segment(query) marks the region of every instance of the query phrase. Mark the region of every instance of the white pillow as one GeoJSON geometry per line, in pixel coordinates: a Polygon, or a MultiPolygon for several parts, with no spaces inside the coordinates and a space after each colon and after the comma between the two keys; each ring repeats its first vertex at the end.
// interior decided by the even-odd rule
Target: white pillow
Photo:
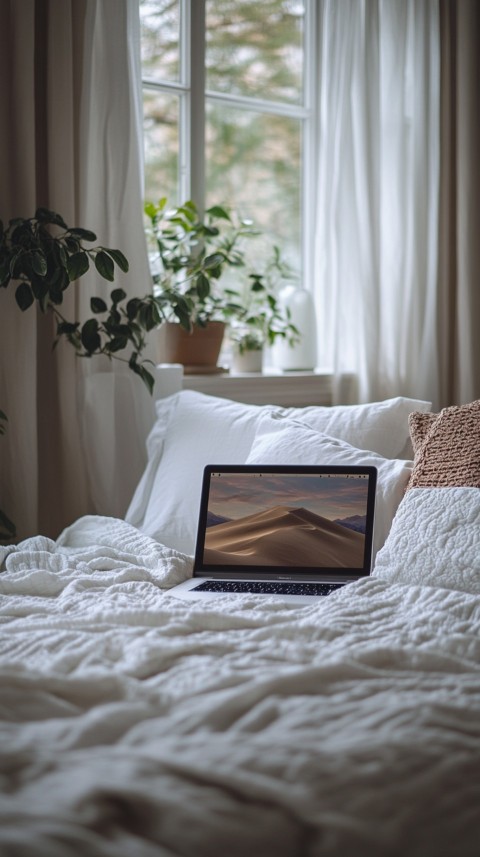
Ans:
{"type": "Polygon", "coordinates": [[[439,487],[433,488],[415,488],[407,491],[397,511],[388,539],[377,557],[374,575],[397,583],[426,585],[480,594],[480,489],[473,487],[439,487]]]}
{"type": "Polygon", "coordinates": [[[358,448],[371,450],[387,458],[400,458],[413,459],[413,454],[408,425],[408,415],[415,411],[430,412],[432,404],[428,402],[401,397],[397,397],[379,402],[355,405],[328,407],[309,406],[301,409],[295,408],[279,409],[281,413],[290,418],[300,419],[302,423],[316,430],[344,440],[358,448]]]}
{"type": "Polygon", "coordinates": [[[341,465],[374,465],[378,470],[373,548],[373,557],[385,542],[393,519],[412,471],[413,461],[387,459],[374,452],[359,449],[341,440],[302,426],[298,422],[288,424],[283,427],[273,418],[266,416],[261,423],[246,463],[262,465],[270,464],[341,465]]]}
{"type": "Polygon", "coordinates": [[[192,391],[184,391],[156,402],[157,420],[147,440],[148,463],[126,514],[126,521],[167,546],[188,554],[194,553],[203,469],[206,464],[244,463],[250,449],[260,415],[268,409],[208,396],[192,391]]]}
{"type": "Polygon", "coordinates": [[[417,410],[429,411],[430,403],[401,398],[355,406],[288,408],[244,404],[191,391],[183,391],[156,402],[157,419],[147,441],[148,462],[126,514],[126,521],[169,547],[192,554],[194,550],[203,469],[206,464],[245,463],[261,419],[266,415],[276,413],[279,425],[292,418],[319,431],[327,431],[356,445],[375,450],[388,457],[398,456],[409,440],[408,414],[417,410]]]}

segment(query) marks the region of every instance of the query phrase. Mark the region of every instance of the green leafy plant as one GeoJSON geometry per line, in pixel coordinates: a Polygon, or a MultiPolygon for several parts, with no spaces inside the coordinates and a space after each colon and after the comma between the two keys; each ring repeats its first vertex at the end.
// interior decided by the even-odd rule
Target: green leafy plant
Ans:
{"type": "Polygon", "coordinates": [[[65,292],[71,283],[86,274],[92,262],[99,276],[113,283],[116,265],[125,274],[130,266],[122,251],[101,246],[89,247],[84,244],[96,241],[96,235],[91,230],[68,226],[60,215],[45,208],[38,208],[33,218],[13,218],[5,228],[0,222],[0,288],[7,288],[11,282],[15,283],[15,299],[20,309],[26,312],[35,302],[43,313],[52,313],[56,321],[55,347],[63,337],[73,346],[79,356],[88,357],[99,354],[125,361],[135,373],[139,375],[151,392],[153,385],[153,378],[140,358],[145,346],[145,334],[161,322],[162,316],[152,295],[126,301],[127,295],[122,288],[113,289],[110,295],[110,304],[98,297],[91,297],[90,305],[93,316],[82,323],[66,319],[60,309],[65,292]],[[132,348],[128,356],[119,355],[128,347],[132,348]]]}
{"type": "Polygon", "coordinates": [[[243,311],[237,301],[238,295],[236,291],[227,289],[219,280],[224,280],[228,269],[245,268],[245,246],[250,239],[259,234],[253,227],[251,221],[239,219],[224,207],[219,205],[209,207],[202,219],[195,204],[190,200],[175,208],[167,209],[167,198],[162,198],[157,205],[149,201],[145,206],[145,213],[148,219],[147,235],[151,252],[151,264],[156,304],[164,320],[178,321],[185,330],[190,331],[196,326],[204,327],[212,320],[228,321],[243,311]]]}
{"type": "MultiPolygon", "coordinates": [[[[145,334],[160,323],[161,316],[152,295],[127,301],[125,292],[118,288],[111,292],[109,305],[102,298],[92,297],[90,304],[93,316],[82,323],[66,319],[60,309],[66,291],[71,283],[86,274],[92,262],[100,277],[113,282],[117,266],[123,273],[128,271],[128,262],[121,251],[101,246],[89,247],[84,244],[96,241],[96,235],[90,230],[68,226],[60,215],[45,208],[38,208],[32,218],[13,218],[5,227],[0,221],[0,288],[7,288],[12,282],[15,286],[15,299],[20,310],[26,311],[35,303],[42,313],[52,313],[56,321],[55,347],[61,338],[65,338],[81,357],[91,357],[97,353],[128,362],[130,369],[140,376],[151,393],[154,380],[140,356],[145,346],[145,334]],[[128,356],[119,356],[127,347],[131,348],[128,356]]],[[[8,517],[0,510],[0,540],[14,537],[15,527],[8,517]]],[[[4,434],[7,416],[0,410],[0,434],[4,434]]]]}
{"type": "Polygon", "coordinates": [[[249,274],[249,287],[240,292],[235,292],[237,303],[241,308],[236,315],[236,320],[232,323],[229,334],[230,339],[240,354],[253,350],[261,349],[265,345],[273,345],[278,338],[285,339],[293,346],[299,339],[299,332],[291,320],[290,311],[282,306],[278,298],[279,287],[282,280],[292,281],[295,276],[289,265],[283,260],[279,247],[275,245],[262,274],[249,274]]]}
{"type": "Polygon", "coordinates": [[[175,208],[167,209],[167,198],[162,198],[158,204],[146,203],[145,210],[149,223],[147,230],[151,251],[151,263],[157,309],[164,320],[178,321],[185,330],[190,331],[196,326],[205,327],[212,319],[230,323],[230,338],[238,347],[241,352],[273,343],[277,337],[287,338],[292,345],[298,338],[298,333],[288,314],[280,305],[276,292],[282,279],[292,279],[293,274],[289,266],[283,261],[279,248],[274,245],[263,265],[263,273],[252,272],[252,255],[256,267],[261,267],[260,254],[255,253],[255,238],[263,236],[250,220],[241,219],[222,205],[210,206],[202,220],[195,204],[190,200],[175,208]],[[229,284],[234,279],[235,287],[229,284]]]}
{"type": "Polygon", "coordinates": [[[23,312],[36,301],[43,312],[51,310],[61,319],[57,307],[62,303],[64,293],[72,281],[79,279],[88,271],[92,260],[98,273],[107,280],[113,281],[115,264],[124,272],[128,271],[128,263],[122,252],[104,247],[84,248],[83,241],[96,241],[96,235],[88,229],[68,227],[61,216],[44,208],[38,208],[33,218],[13,218],[5,229],[0,222],[0,287],[6,288],[12,280],[17,282],[15,297],[18,305],[23,312]]]}

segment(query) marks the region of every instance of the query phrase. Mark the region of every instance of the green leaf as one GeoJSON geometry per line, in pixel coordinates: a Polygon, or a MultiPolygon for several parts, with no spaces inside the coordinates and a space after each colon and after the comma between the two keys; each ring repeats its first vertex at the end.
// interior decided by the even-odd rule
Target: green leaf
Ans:
{"type": "Polygon", "coordinates": [[[108,309],[107,305],[103,299],[96,297],[92,297],[90,301],[90,306],[93,313],[102,313],[107,311],[108,309]]]}
{"type": "Polygon", "coordinates": [[[209,237],[213,237],[219,235],[220,230],[217,228],[219,227],[204,225],[201,230],[205,235],[209,237]]]}
{"type": "Polygon", "coordinates": [[[224,263],[225,259],[224,255],[219,253],[215,253],[206,257],[203,264],[204,268],[207,269],[216,268],[224,263]]]}
{"type": "Polygon", "coordinates": [[[69,253],[74,253],[80,250],[81,247],[80,242],[73,238],[66,236],[63,240],[66,248],[69,253]]]}
{"type": "Polygon", "coordinates": [[[148,332],[159,326],[162,320],[159,313],[158,307],[153,303],[149,303],[148,306],[147,322],[146,327],[147,332],[148,332]]]}
{"type": "Polygon", "coordinates": [[[46,311],[50,302],[55,305],[60,305],[63,301],[63,293],[61,289],[55,288],[51,288],[47,294],[41,298],[41,308],[44,313],[46,311]]]}
{"type": "Polygon", "coordinates": [[[13,245],[18,245],[25,249],[30,248],[37,242],[34,234],[31,220],[19,220],[12,233],[11,237],[13,245]]]}
{"type": "Polygon", "coordinates": [[[152,394],[154,385],[154,379],[152,375],[147,371],[143,365],[137,363],[136,358],[138,354],[134,353],[131,358],[129,362],[130,369],[136,374],[139,375],[147,388],[150,394],[152,394]]]}
{"type": "Polygon", "coordinates": [[[89,269],[89,259],[87,254],[83,251],[79,251],[70,256],[67,260],[67,271],[70,282],[72,282],[83,276],[89,269]]]}
{"type": "Polygon", "coordinates": [[[265,287],[262,282],[260,278],[254,278],[251,288],[252,291],[257,293],[263,291],[265,291],[265,287]]]}
{"type": "Polygon", "coordinates": [[[120,324],[121,319],[121,315],[115,307],[114,304],[110,310],[107,323],[106,321],[104,325],[107,329],[107,325],[110,327],[120,324]]]}
{"type": "Polygon", "coordinates": [[[115,353],[122,350],[127,346],[128,342],[128,338],[125,336],[116,336],[118,337],[113,337],[106,347],[106,350],[110,353],[115,353]]]}
{"type": "Polygon", "coordinates": [[[5,287],[9,284],[10,280],[10,268],[8,259],[4,259],[0,261],[0,286],[5,286],[5,287]]]}
{"type": "Polygon", "coordinates": [[[178,303],[173,309],[176,317],[177,317],[180,324],[186,331],[190,332],[192,329],[192,325],[190,309],[186,308],[184,304],[178,303]]]}
{"type": "Polygon", "coordinates": [[[187,208],[191,212],[195,214],[197,214],[197,207],[193,200],[190,199],[183,203],[182,209],[183,208],[187,208]]]}
{"type": "Polygon", "coordinates": [[[65,249],[61,244],[57,244],[56,249],[58,257],[58,264],[59,264],[65,269],[67,266],[67,255],[65,249]]]}
{"type": "Polygon", "coordinates": [[[129,300],[126,306],[127,317],[131,322],[137,316],[139,309],[141,305],[141,299],[137,298],[132,298],[134,299],[129,300]]]}
{"type": "Polygon", "coordinates": [[[60,215],[48,209],[43,207],[38,207],[35,213],[35,219],[42,223],[51,223],[59,226],[65,229],[68,229],[68,227],[60,215]]]}
{"type": "Polygon", "coordinates": [[[119,303],[127,297],[126,293],[123,289],[119,288],[118,289],[114,289],[111,293],[111,299],[112,301],[115,305],[119,303]]]}
{"type": "Polygon", "coordinates": [[[47,272],[47,261],[43,252],[39,251],[32,253],[31,260],[32,267],[35,273],[40,276],[45,276],[47,272]]]}
{"type": "Polygon", "coordinates": [[[23,271],[24,264],[25,258],[23,249],[19,249],[11,259],[10,262],[10,277],[13,279],[18,279],[21,275],[23,271]]]}
{"type": "Polygon", "coordinates": [[[221,219],[225,219],[229,221],[231,220],[229,213],[222,207],[218,205],[215,205],[207,209],[206,213],[211,216],[221,219]]]}
{"type": "Polygon", "coordinates": [[[58,323],[57,328],[57,336],[64,335],[70,335],[75,333],[80,325],[80,322],[73,322],[75,323],[63,321],[58,323]]]}
{"type": "Polygon", "coordinates": [[[71,236],[77,239],[92,242],[97,240],[97,236],[93,231],[82,228],[76,227],[68,230],[70,235],[71,236]]]}
{"type": "Polygon", "coordinates": [[[84,348],[89,356],[101,347],[101,339],[98,330],[98,323],[96,319],[90,319],[82,325],[81,334],[81,341],[84,348]]]}
{"type": "Polygon", "coordinates": [[[105,252],[111,257],[118,266],[122,272],[127,273],[129,269],[129,265],[128,261],[122,252],[119,250],[104,248],[105,252]]]}
{"type": "Polygon", "coordinates": [[[146,202],[144,206],[144,211],[147,216],[152,220],[154,219],[157,213],[157,207],[151,202],[146,202]]]}
{"type": "Polygon", "coordinates": [[[114,264],[111,258],[105,251],[101,250],[96,254],[95,259],[95,266],[99,274],[105,279],[109,281],[114,281],[114,264]]]}
{"type": "Polygon", "coordinates": [[[152,328],[160,325],[163,320],[163,316],[159,305],[155,299],[151,304],[152,312],[152,328]]]}
{"type": "Polygon", "coordinates": [[[34,300],[33,293],[28,283],[22,282],[17,288],[15,293],[15,297],[17,304],[22,311],[26,310],[33,304],[34,300]]]}
{"type": "Polygon", "coordinates": [[[185,216],[190,223],[194,223],[196,218],[196,207],[192,204],[190,205],[186,204],[180,207],[179,207],[178,211],[185,215],[185,216]]]}
{"type": "Polygon", "coordinates": [[[196,289],[199,297],[202,302],[207,298],[210,293],[210,284],[209,280],[205,274],[199,273],[196,279],[196,289]]]}
{"type": "Polygon", "coordinates": [[[192,228],[189,220],[184,217],[177,215],[172,216],[168,219],[172,223],[179,226],[186,232],[190,232],[192,228]]]}

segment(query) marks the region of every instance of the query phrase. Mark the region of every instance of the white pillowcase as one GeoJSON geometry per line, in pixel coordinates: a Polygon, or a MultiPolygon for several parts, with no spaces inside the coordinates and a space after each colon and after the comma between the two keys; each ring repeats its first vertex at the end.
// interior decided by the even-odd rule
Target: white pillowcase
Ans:
{"type": "Polygon", "coordinates": [[[156,402],[157,419],[147,441],[148,463],[126,514],[126,521],[167,546],[188,554],[194,553],[203,471],[206,464],[244,463],[249,452],[259,418],[265,409],[258,406],[251,406],[190,391],[184,391],[156,402]]]}
{"type": "Polygon", "coordinates": [[[295,408],[278,409],[281,414],[289,418],[299,419],[303,424],[332,437],[337,437],[360,449],[371,450],[387,458],[400,458],[413,459],[413,454],[408,425],[408,415],[414,411],[431,412],[431,403],[401,397],[397,397],[380,402],[355,405],[328,407],[307,406],[301,409],[295,408]]]}
{"type": "Polygon", "coordinates": [[[413,461],[387,459],[373,452],[356,448],[342,440],[308,429],[297,422],[289,423],[283,428],[276,420],[266,416],[261,423],[246,463],[262,465],[277,464],[322,465],[371,465],[377,468],[377,483],[374,536],[373,545],[373,557],[385,542],[397,509],[402,498],[413,467],[413,461]]]}
{"type": "Polygon", "coordinates": [[[399,507],[388,538],[377,557],[374,575],[396,583],[426,585],[480,594],[480,490],[473,487],[443,487],[439,488],[416,488],[408,490],[399,507]]]}
{"type": "Polygon", "coordinates": [[[156,402],[157,419],[147,441],[147,466],[135,492],[126,515],[127,521],[167,546],[189,554],[194,552],[203,469],[206,464],[245,463],[260,422],[268,414],[275,414],[280,425],[293,418],[318,431],[326,431],[357,446],[363,446],[387,457],[399,457],[409,442],[408,414],[417,410],[430,411],[431,403],[405,398],[396,398],[381,402],[353,406],[288,408],[244,404],[191,391],[183,391],[156,402]]]}

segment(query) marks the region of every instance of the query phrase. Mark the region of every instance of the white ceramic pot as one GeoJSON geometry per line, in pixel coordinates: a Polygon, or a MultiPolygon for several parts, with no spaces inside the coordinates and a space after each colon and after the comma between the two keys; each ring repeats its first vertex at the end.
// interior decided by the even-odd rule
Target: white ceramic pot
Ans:
{"type": "Polygon", "coordinates": [[[241,353],[236,349],[234,348],[232,355],[232,371],[237,374],[248,373],[258,373],[262,371],[263,357],[263,349],[247,350],[241,353]]]}

